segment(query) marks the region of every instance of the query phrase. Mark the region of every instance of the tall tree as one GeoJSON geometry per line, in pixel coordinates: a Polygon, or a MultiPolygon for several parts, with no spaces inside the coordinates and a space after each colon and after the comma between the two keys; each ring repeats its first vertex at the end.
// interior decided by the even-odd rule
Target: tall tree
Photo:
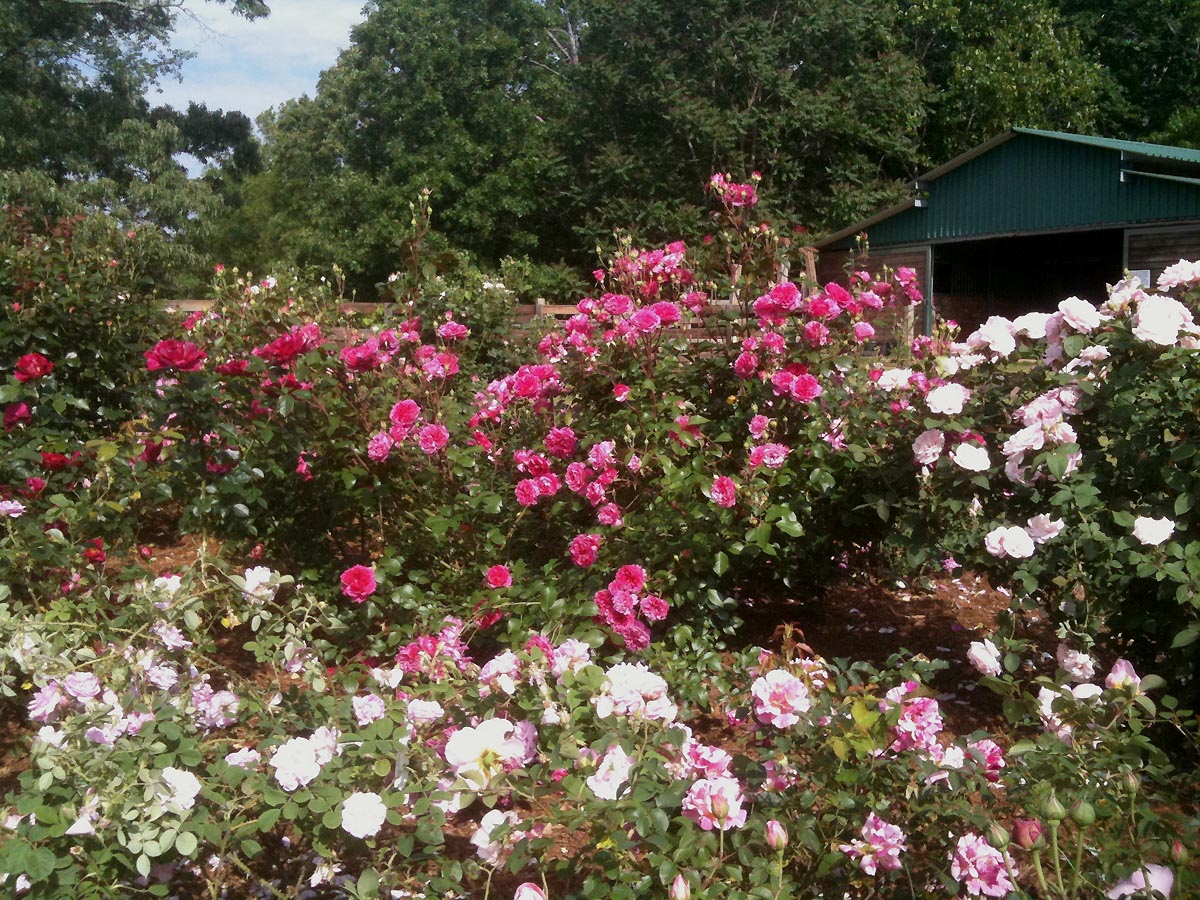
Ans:
{"type": "MultiPolygon", "coordinates": [[[[1173,117],[1185,117],[1200,105],[1200,5],[1193,0],[1059,0],[1064,14],[1081,35],[1084,49],[1108,72],[1116,86],[1115,96],[1107,103],[1098,123],[1107,135],[1141,140],[1157,132],[1170,133],[1168,124],[1173,117]]],[[[1179,134],[1188,134],[1186,126],[1179,134]]]]}
{"type": "MultiPolygon", "coordinates": [[[[220,200],[206,183],[190,181],[175,155],[186,150],[222,163],[228,171],[251,170],[256,166],[255,144],[247,117],[194,106],[186,112],[150,107],[146,93],[157,80],[175,72],[185,55],[169,47],[176,17],[185,13],[182,0],[0,0],[0,202],[19,202],[46,216],[95,214],[111,221],[97,224],[98,233],[115,226],[142,234],[147,268],[167,284],[199,266],[198,241],[220,200]]],[[[269,11],[261,0],[217,0],[241,15],[256,17],[269,11]]]]}
{"type": "Polygon", "coordinates": [[[896,179],[909,171],[919,156],[917,135],[923,120],[927,90],[921,70],[905,51],[891,0],[691,0],[578,0],[584,26],[579,40],[578,63],[567,72],[572,106],[561,138],[575,174],[570,195],[583,237],[600,237],[618,223],[639,224],[655,236],[696,226],[702,188],[713,171],[728,170],[739,178],[761,170],[769,194],[789,216],[817,225],[845,219],[896,195],[896,179]]]}
{"type": "Polygon", "coordinates": [[[1105,98],[1110,98],[1114,86],[1100,65],[1086,54],[1080,37],[1050,0],[917,0],[905,6],[903,24],[915,55],[925,69],[933,90],[923,142],[929,160],[941,163],[1014,125],[1085,133],[1093,128],[1105,98]]]}
{"type": "Polygon", "coordinates": [[[561,176],[540,99],[548,83],[557,78],[547,65],[546,10],[531,0],[380,0],[369,5],[367,19],[352,31],[351,46],[321,79],[316,98],[289,102],[265,126],[270,171],[251,190],[267,187],[268,208],[263,228],[274,248],[298,262],[326,265],[335,260],[362,273],[362,281],[381,278],[396,264],[395,238],[409,225],[409,205],[427,187],[433,194],[436,227],[458,246],[492,259],[533,250],[554,214],[545,201],[544,184],[561,176]]]}

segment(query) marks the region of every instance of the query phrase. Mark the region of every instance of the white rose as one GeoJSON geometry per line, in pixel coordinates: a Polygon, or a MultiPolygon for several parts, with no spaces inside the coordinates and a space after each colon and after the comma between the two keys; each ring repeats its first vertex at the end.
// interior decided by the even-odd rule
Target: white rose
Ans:
{"type": "Polygon", "coordinates": [[[387,809],[379,794],[372,792],[357,792],[344,799],[342,806],[342,829],[352,835],[359,838],[371,837],[378,833],[386,818],[387,809]]]}
{"type": "Polygon", "coordinates": [[[951,415],[957,415],[961,412],[965,403],[971,396],[971,392],[960,384],[950,383],[932,389],[925,397],[926,404],[931,411],[938,414],[951,415]]]}
{"type": "Polygon", "coordinates": [[[950,453],[950,457],[955,464],[966,470],[976,472],[983,472],[988,470],[991,464],[986,448],[973,444],[961,443],[950,453]]]}
{"type": "Polygon", "coordinates": [[[1133,536],[1145,545],[1158,546],[1171,537],[1175,529],[1175,523],[1167,518],[1154,519],[1146,517],[1136,517],[1133,529],[1133,536]]]}
{"type": "Polygon", "coordinates": [[[1002,670],[1000,654],[995,644],[990,639],[986,639],[982,642],[971,642],[967,656],[970,663],[982,674],[996,676],[1000,675],[1002,670]]]}

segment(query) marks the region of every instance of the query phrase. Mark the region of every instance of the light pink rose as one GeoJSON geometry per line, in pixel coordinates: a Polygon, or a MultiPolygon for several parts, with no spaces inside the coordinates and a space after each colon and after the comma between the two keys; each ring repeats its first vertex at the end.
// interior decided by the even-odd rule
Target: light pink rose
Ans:
{"type": "Polygon", "coordinates": [[[1021,559],[1032,556],[1035,546],[1033,540],[1025,530],[1017,526],[1007,527],[1000,526],[994,529],[985,537],[985,549],[990,555],[1000,558],[1008,558],[1021,559]]]}
{"type": "Polygon", "coordinates": [[[1041,514],[1029,519],[1025,529],[1030,538],[1037,544],[1042,544],[1058,536],[1066,525],[1062,519],[1051,520],[1047,514],[1041,514]]]}
{"type": "Polygon", "coordinates": [[[797,677],[783,670],[775,669],[756,679],[752,685],[751,692],[755,699],[755,715],[761,721],[781,729],[787,728],[799,722],[800,718],[799,714],[808,712],[812,707],[807,686],[797,677]]]}
{"type": "Polygon", "coordinates": [[[945,446],[945,435],[942,431],[935,429],[930,429],[918,436],[912,447],[915,462],[921,465],[932,465],[940,458],[945,446]]]}

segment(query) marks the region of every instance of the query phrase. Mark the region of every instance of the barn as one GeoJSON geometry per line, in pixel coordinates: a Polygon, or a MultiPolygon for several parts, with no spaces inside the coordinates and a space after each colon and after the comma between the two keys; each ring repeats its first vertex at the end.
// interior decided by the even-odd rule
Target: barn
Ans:
{"type": "Polygon", "coordinates": [[[910,267],[918,272],[926,301],[914,324],[928,333],[936,317],[958,321],[966,334],[991,315],[1013,317],[1030,311],[1049,311],[1069,295],[1099,302],[1127,269],[1149,284],[1168,266],[1183,258],[1200,258],[1200,151],[1175,147],[1014,127],[916,179],[903,202],[817,241],[819,281],[842,281],[848,268],[910,267]]]}

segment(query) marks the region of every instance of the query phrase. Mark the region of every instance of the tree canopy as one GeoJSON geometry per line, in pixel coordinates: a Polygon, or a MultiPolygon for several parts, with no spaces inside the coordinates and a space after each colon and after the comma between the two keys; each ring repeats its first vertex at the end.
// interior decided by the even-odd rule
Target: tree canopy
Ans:
{"type": "MultiPolygon", "coordinates": [[[[235,265],[343,266],[357,287],[374,285],[397,265],[398,248],[423,189],[432,192],[434,239],[492,264],[507,256],[585,266],[620,227],[646,242],[677,236],[699,239],[708,227],[703,190],[713,171],[760,175],[774,206],[763,214],[817,231],[842,225],[900,196],[902,182],[1013,125],[1200,145],[1200,6],[1185,0],[641,0],[370,0],[345,52],[322,76],[315,95],[294,100],[260,118],[258,135],[245,115],[192,104],[186,111],[151,106],[146,89],[180,64],[169,38],[184,0],[0,0],[0,197],[36,198],[49,210],[84,203],[157,228],[182,253],[218,252],[235,265]],[[174,159],[187,151],[209,165],[202,181],[189,181],[174,159]]],[[[211,0],[252,18],[268,11],[262,0],[211,0]]]]}

